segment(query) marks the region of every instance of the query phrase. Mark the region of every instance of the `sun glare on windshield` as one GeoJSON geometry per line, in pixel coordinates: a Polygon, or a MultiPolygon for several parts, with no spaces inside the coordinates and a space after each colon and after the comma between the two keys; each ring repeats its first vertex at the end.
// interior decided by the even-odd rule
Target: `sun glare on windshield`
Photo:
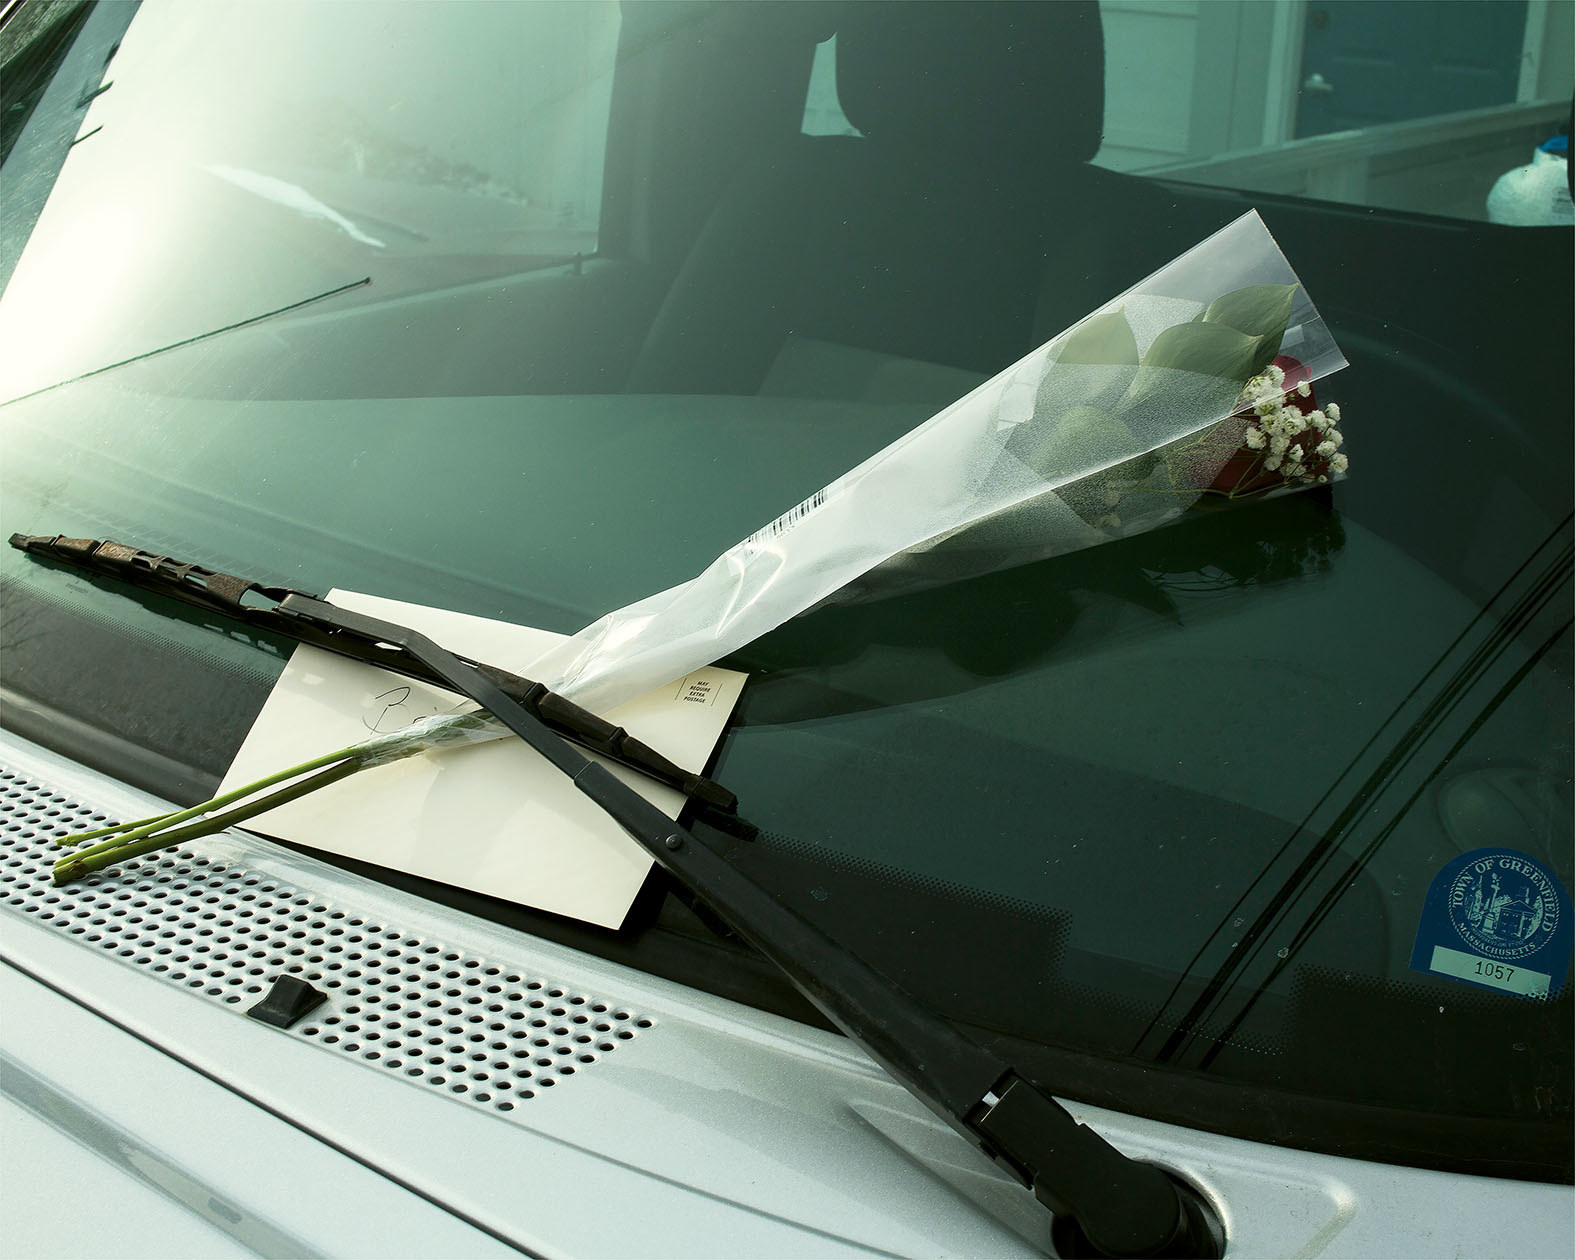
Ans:
{"type": "Polygon", "coordinates": [[[147,0],[112,60],[29,246],[0,304],[0,341],[7,346],[0,399],[9,399],[369,280],[377,298],[447,286],[595,253],[618,9],[604,5],[232,4],[147,0]]]}

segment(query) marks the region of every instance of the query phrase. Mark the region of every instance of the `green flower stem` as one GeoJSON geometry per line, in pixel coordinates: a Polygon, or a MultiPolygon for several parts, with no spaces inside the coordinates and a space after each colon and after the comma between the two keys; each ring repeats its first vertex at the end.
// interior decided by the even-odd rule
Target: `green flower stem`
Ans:
{"type": "Polygon", "coordinates": [[[221,807],[253,795],[276,784],[347,759],[355,759],[358,768],[360,764],[357,746],[350,746],[282,770],[190,808],[131,823],[126,823],[66,837],[57,842],[68,845],[106,835],[112,838],[76,852],[73,857],[84,857],[139,841],[146,836],[208,813],[221,807]]]}
{"type": "MultiPolygon", "coordinates": [[[[338,764],[225,813],[213,815],[185,825],[158,829],[127,842],[108,846],[99,846],[62,857],[53,866],[53,883],[60,885],[120,862],[223,830],[354,774],[364,767],[360,758],[346,758],[340,753],[338,764]]],[[[298,766],[259,782],[266,785],[299,775],[304,767],[298,766]]],[[[205,811],[202,806],[182,812],[178,816],[182,821],[205,811]]],[[[233,800],[244,792],[227,794],[209,805],[233,800]]]]}
{"type": "Polygon", "coordinates": [[[83,841],[117,834],[141,828],[168,818],[169,814],[162,814],[143,819],[119,823],[54,839],[53,843],[63,846],[70,846],[83,841]]]}
{"type": "Polygon", "coordinates": [[[456,742],[495,738],[505,732],[495,719],[480,711],[414,724],[405,731],[375,737],[286,768],[190,808],[74,834],[57,842],[69,846],[89,839],[100,841],[56,860],[52,869],[55,884],[64,883],[121,861],[220,831],[363,770],[456,742]],[[214,812],[239,800],[245,803],[227,812],[214,812]],[[288,786],[266,792],[282,782],[288,786]]]}

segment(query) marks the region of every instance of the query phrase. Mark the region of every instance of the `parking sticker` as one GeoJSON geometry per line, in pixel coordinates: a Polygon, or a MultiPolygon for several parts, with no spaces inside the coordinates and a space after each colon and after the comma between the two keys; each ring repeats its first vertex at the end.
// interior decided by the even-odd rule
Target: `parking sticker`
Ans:
{"type": "Polygon", "coordinates": [[[1410,964],[1411,969],[1522,996],[1543,997],[1562,986],[1570,963],[1572,932],[1570,895],[1547,865],[1528,855],[1509,849],[1487,848],[1464,854],[1442,868],[1430,885],[1419,922],[1410,964]]]}

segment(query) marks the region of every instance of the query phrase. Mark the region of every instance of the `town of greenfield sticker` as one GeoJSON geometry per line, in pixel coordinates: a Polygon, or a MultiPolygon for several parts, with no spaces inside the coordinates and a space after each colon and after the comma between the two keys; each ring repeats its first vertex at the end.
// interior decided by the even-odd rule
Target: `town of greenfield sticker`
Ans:
{"type": "Polygon", "coordinates": [[[1488,848],[1467,853],[1446,864],[1433,879],[1424,902],[1410,963],[1411,969],[1522,996],[1543,997],[1563,984],[1570,962],[1572,932],[1570,896],[1546,864],[1515,850],[1488,848]]]}

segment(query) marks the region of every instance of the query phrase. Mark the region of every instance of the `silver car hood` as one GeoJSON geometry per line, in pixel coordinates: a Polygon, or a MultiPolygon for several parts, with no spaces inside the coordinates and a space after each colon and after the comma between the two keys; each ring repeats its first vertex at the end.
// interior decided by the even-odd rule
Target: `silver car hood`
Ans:
{"type": "MultiPolygon", "coordinates": [[[[57,889],[48,882],[53,839],[109,818],[144,817],[168,805],[17,738],[0,737],[4,800],[2,1026],[7,1255],[759,1256],[1051,1254],[1049,1214],[841,1038],[433,905],[237,832],[57,889]],[[328,1001],[287,1031],[244,1017],[278,974],[298,974],[328,993],[328,1001]]],[[[1127,1153],[1172,1167],[1211,1196],[1226,1221],[1230,1256],[1552,1255],[1567,1247],[1575,1191],[1346,1160],[1193,1131],[1063,1101],[1127,1153]]]]}

